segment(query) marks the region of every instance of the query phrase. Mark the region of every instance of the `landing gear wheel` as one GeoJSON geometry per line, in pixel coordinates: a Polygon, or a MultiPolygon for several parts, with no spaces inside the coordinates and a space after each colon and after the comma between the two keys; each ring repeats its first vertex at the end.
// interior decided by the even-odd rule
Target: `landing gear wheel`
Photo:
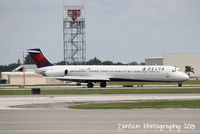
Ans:
{"type": "Polygon", "coordinates": [[[88,82],[87,87],[89,88],[93,88],[94,86],[95,85],[91,82],[88,82]]]}
{"type": "Polygon", "coordinates": [[[101,88],[105,88],[107,85],[107,83],[105,82],[101,82],[100,85],[101,88]]]}
{"type": "Polygon", "coordinates": [[[182,82],[179,82],[178,85],[178,87],[182,87],[182,82]]]}

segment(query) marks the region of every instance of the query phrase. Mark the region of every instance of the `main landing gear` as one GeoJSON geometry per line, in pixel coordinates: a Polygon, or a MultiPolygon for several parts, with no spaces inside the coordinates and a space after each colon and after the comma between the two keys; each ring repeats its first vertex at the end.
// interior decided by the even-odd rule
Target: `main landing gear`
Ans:
{"type": "MultiPolygon", "coordinates": [[[[88,88],[93,88],[94,86],[93,82],[88,82],[87,85],[88,88]]],[[[107,83],[105,82],[101,82],[100,85],[101,88],[105,88],[107,85],[107,83]]]]}
{"type": "Polygon", "coordinates": [[[105,88],[107,85],[107,83],[105,82],[101,82],[100,85],[101,88],[105,88]]]}
{"type": "Polygon", "coordinates": [[[182,87],[182,82],[179,82],[178,85],[178,87],[182,87]]]}
{"type": "Polygon", "coordinates": [[[95,85],[91,82],[88,82],[87,87],[89,88],[93,88],[94,86],[95,85]]]}

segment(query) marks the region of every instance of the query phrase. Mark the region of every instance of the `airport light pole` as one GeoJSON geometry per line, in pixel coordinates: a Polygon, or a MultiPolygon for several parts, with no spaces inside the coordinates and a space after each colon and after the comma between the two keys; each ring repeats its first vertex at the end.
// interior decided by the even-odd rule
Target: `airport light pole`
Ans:
{"type": "Polygon", "coordinates": [[[22,58],[23,56],[23,83],[25,87],[25,79],[26,81],[25,76],[25,52],[24,51],[22,52],[23,54],[22,58]]]}
{"type": "Polygon", "coordinates": [[[23,73],[23,81],[22,84],[23,82],[23,87],[25,87],[26,82],[25,84],[26,79],[25,74],[25,55],[26,51],[24,50],[7,50],[10,52],[15,52],[22,53],[22,59],[23,57],[22,61],[22,65],[23,71],[22,69],[23,73]]]}

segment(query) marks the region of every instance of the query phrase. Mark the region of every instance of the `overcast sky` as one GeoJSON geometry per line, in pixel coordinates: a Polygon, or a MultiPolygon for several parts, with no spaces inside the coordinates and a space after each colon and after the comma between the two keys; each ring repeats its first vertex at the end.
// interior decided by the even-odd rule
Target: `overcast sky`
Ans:
{"type": "MultiPolygon", "coordinates": [[[[200,0],[85,0],[86,12],[86,34],[87,38],[86,42],[87,50],[87,60],[96,57],[102,60],[112,60],[115,62],[119,61],[125,63],[136,61],[140,62],[144,61],[145,57],[159,57],[166,53],[200,53],[200,0]]],[[[22,54],[12,50],[25,50],[29,48],[41,48],[47,57],[53,62],[57,62],[63,60],[63,42],[62,38],[63,10],[63,0],[0,0],[0,64],[7,64],[15,62],[22,57],[22,54]]]]}

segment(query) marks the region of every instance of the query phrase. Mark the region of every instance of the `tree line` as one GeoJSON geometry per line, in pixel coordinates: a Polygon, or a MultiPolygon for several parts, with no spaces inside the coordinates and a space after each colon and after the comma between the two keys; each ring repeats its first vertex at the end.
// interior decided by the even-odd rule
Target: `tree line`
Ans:
{"type": "Polygon", "coordinates": [[[96,57],[92,58],[94,59],[91,59],[84,63],[83,61],[82,63],[76,62],[70,63],[66,63],[63,61],[56,63],[58,65],[145,65],[145,63],[143,62],[140,63],[136,62],[131,62],[127,64],[125,64],[121,62],[115,62],[107,60],[106,61],[102,61],[96,57]]]}
{"type": "MultiPolygon", "coordinates": [[[[134,61],[135,62],[131,62],[127,64],[125,64],[121,62],[115,62],[107,60],[106,61],[102,61],[96,57],[92,58],[94,59],[91,59],[84,63],[80,63],[76,62],[72,63],[67,63],[63,61],[61,61],[54,64],[59,65],[145,65],[145,63],[143,62],[139,63],[134,61]]],[[[12,63],[8,65],[0,65],[0,73],[2,72],[6,72],[14,70],[16,68],[22,64],[18,58],[18,61],[16,63],[12,63]]],[[[29,55],[27,55],[24,60],[24,63],[27,64],[34,64],[33,60],[32,59],[29,55]]]]}

